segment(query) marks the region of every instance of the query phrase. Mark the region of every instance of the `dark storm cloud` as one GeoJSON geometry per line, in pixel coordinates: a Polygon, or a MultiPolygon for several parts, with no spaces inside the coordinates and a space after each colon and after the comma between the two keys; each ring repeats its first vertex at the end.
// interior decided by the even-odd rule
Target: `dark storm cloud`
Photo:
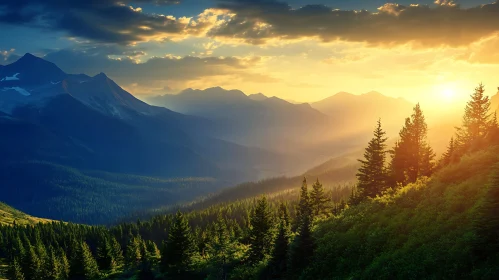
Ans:
{"type": "Polygon", "coordinates": [[[294,39],[306,37],[316,37],[324,41],[342,40],[375,44],[401,44],[409,42],[413,42],[428,46],[446,45],[457,46],[468,44],[485,36],[493,34],[499,31],[499,2],[481,5],[470,8],[463,8],[457,5],[452,1],[439,1],[440,5],[409,5],[387,4],[379,8],[377,12],[371,12],[364,10],[335,10],[323,5],[306,5],[293,10],[286,2],[271,0],[218,0],[220,8],[229,10],[236,15],[229,21],[211,30],[209,34],[213,36],[243,39],[247,42],[257,44],[273,38],[286,39],[294,39]]]}
{"type": "Polygon", "coordinates": [[[128,4],[145,4],[168,5],[180,2],[173,0],[136,0],[132,1],[102,0],[25,0],[7,0],[0,3],[0,23],[24,25],[45,28],[52,30],[61,30],[66,32],[71,36],[86,38],[97,41],[121,43],[127,43],[140,40],[148,36],[153,36],[158,33],[175,34],[180,33],[184,25],[173,18],[160,15],[147,14],[131,8],[128,4]]]}
{"type": "Polygon", "coordinates": [[[69,73],[84,73],[90,75],[94,75],[100,72],[104,72],[121,84],[128,84],[132,81],[144,85],[158,81],[183,81],[194,80],[206,77],[225,75],[234,75],[247,79],[255,77],[246,71],[252,67],[261,60],[257,57],[249,58],[243,58],[227,57],[223,58],[217,57],[195,57],[191,56],[181,57],[174,57],[170,56],[160,57],[154,57],[140,63],[136,61],[134,56],[126,56],[130,54],[138,56],[143,53],[141,51],[131,50],[125,47],[104,47],[96,47],[84,49],[70,49],[49,53],[43,58],[54,63],[69,73]],[[110,58],[110,56],[120,56],[116,58],[110,58]]]}

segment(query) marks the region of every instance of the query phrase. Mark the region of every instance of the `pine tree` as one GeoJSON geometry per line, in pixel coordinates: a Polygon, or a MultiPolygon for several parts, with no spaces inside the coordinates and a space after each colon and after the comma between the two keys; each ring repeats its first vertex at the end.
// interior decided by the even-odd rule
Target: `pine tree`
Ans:
{"type": "Polygon", "coordinates": [[[45,274],[45,279],[52,280],[60,280],[64,279],[64,273],[63,268],[59,259],[54,251],[55,250],[48,250],[50,251],[50,255],[46,265],[47,266],[45,270],[47,274],[45,274]]]}
{"type": "Polygon", "coordinates": [[[307,182],[306,178],[304,178],[300,192],[299,202],[296,211],[296,218],[297,216],[295,228],[299,228],[301,226],[302,220],[298,217],[310,216],[312,213],[310,198],[309,196],[307,182]]]}
{"type": "Polygon", "coordinates": [[[22,280],[26,279],[24,276],[21,266],[19,263],[17,258],[14,258],[9,268],[8,273],[8,278],[11,280],[22,280]]]}
{"type": "Polygon", "coordinates": [[[98,279],[99,275],[98,265],[91,252],[89,247],[86,242],[82,241],[79,246],[75,252],[76,255],[71,264],[71,279],[91,280],[98,279]]]}
{"type": "Polygon", "coordinates": [[[490,120],[489,125],[487,133],[486,140],[488,144],[496,144],[499,140],[499,125],[497,117],[497,113],[498,112],[494,111],[491,121],[490,120]]]}
{"type": "Polygon", "coordinates": [[[326,197],[323,185],[320,183],[318,179],[317,180],[314,184],[310,196],[310,201],[313,214],[317,217],[321,215],[326,215],[328,214],[328,210],[327,205],[329,203],[330,199],[326,197]]]}
{"type": "Polygon", "coordinates": [[[13,242],[12,247],[10,251],[10,259],[13,259],[20,256],[24,256],[26,252],[25,248],[23,244],[19,235],[17,235],[13,242]]]}
{"type": "Polygon", "coordinates": [[[97,262],[100,270],[114,271],[116,268],[116,263],[113,256],[113,249],[111,244],[108,238],[104,236],[101,236],[97,249],[97,262]]]}
{"type": "Polygon", "coordinates": [[[175,214],[175,218],[169,230],[168,240],[164,245],[161,254],[161,259],[162,265],[165,270],[176,274],[180,274],[191,269],[196,251],[195,242],[192,233],[191,228],[183,214],[179,211],[175,214]]]}
{"type": "Polygon", "coordinates": [[[232,245],[231,237],[227,228],[226,223],[221,214],[219,212],[217,220],[214,224],[214,233],[211,240],[208,245],[208,252],[213,256],[212,258],[214,265],[217,269],[217,279],[227,279],[227,263],[231,258],[233,253],[231,248],[233,244],[232,245]]]}
{"type": "Polygon", "coordinates": [[[446,152],[443,153],[439,163],[439,168],[445,167],[446,166],[456,161],[455,148],[455,142],[453,137],[452,137],[447,148],[446,152]]]}
{"type": "Polygon", "coordinates": [[[130,236],[128,245],[126,249],[126,264],[128,268],[137,268],[140,263],[143,256],[142,257],[141,248],[141,239],[137,237],[131,237],[130,236]]]}
{"type": "Polygon", "coordinates": [[[386,149],[386,144],[387,138],[385,137],[386,133],[382,129],[381,124],[381,120],[378,120],[377,126],[374,132],[374,136],[370,141],[364,153],[364,159],[360,160],[361,166],[356,175],[358,180],[358,184],[357,188],[360,193],[361,197],[375,197],[380,194],[386,187],[387,176],[385,167],[386,149]]]}
{"type": "Polygon", "coordinates": [[[115,237],[111,237],[110,241],[112,249],[112,255],[117,269],[123,266],[124,264],[124,259],[123,252],[121,246],[115,237]]]}
{"type": "Polygon", "coordinates": [[[305,215],[302,217],[300,217],[303,221],[300,227],[297,235],[291,245],[289,256],[288,267],[287,279],[298,279],[299,275],[310,263],[313,253],[315,246],[315,242],[312,235],[312,222],[309,215],[305,215]]]}
{"type": "Polygon", "coordinates": [[[287,270],[288,253],[291,233],[290,228],[289,215],[288,210],[286,204],[281,203],[279,207],[279,211],[278,216],[279,219],[278,224],[278,231],[277,236],[274,243],[274,248],[272,254],[270,265],[273,279],[280,278],[284,278],[287,270]]]}
{"type": "Polygon", "coordinates": [[[419,178],[423,176],[430,176],[434,169],[434,165],[433,161],[435,154],[427,142],[427,125],[422,111],[419,104],[414,107],[412,116],[406,119],[405,125],[399,133],[400,139],[397,143],[392,151],[392,161],[390,167],[394,183],[399,184],[405,184],[414,182],[419,178]]]}
{"type": "Polygon", "coordinates": [[[156,244],[152,241],[148,240],[146,243],[146,258],[150,261],[152,265],[156,264],[157,262],[160,258],[160,252],[156,244]]]}
{"type": "Polygon", "coordinates": [[[43,271],[42,267],[42,263],[35,251],[35,248],[32,246],[30,246],[25,253],[23,257],[22,264],[22,270],[24,275],[26,279],[35,280],[42,279],[43,271]]]}
{"type": "Polygon", "coordinates": [[[61,267],[61,280],[64,280],[69,279],[70,273],[70,264],[65,252],[64,251],[61,246],[60,250],[59,248],[58,256],[61,267]]]}
{"type": "Polygon", "coordinates": [[[270,252],[272,245],[272,218],[267,199],[264,195],[262,198],[256,201],[256,205],[252,212],[250,219],[251,227],[250,226],[249,239],[250,248],[249,253],[249,261],[253,263],[257,263],[264,259],[270,252]]]}
{"type": "Polygon", "coordinates": [[[482,147],[485,141],[486,136],[490,126],[490,102],[489,97],[484,94],[485,89],[482,83],[475,90],[475,92],[471,96],[471,100],[466,104],[465,113],[463,117],[462,126],[458,128],[456,141],[459,155],[461,155],[469,151],[472,151],[482,147]]]}

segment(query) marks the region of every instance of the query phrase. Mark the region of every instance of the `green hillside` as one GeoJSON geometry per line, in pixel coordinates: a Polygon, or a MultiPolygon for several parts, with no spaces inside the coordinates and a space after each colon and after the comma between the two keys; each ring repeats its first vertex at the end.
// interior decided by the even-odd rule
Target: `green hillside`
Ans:
{"type": "Polygon", "coordinates": [[[10,205],[22,211],[53,219],[88,224],[106,224],[111,223],[134,212],[184,201],[188,201],[216,190],[225,183],[209,178],[156,178],[96,171],[83,171],[51,163],[35,161],[11,163],[0,167],[0,180],[5,183],[5,190],[1,198],[10,205]]]}
{"type": "Polygon", "coordinates": [[[305,273],[305,279],[491,279],[499,272],[497,264],[493,266],[474,254],[473,245],[478,240],[473,225],[478,215],[477,211],[487,195],[489,179],[493,172],[499,172],[499,168],[493,168],[499,161],[499,148],[496,147],[464,157],[458,164],[448,166],[427,180],[422,180],[355,207],[348,209],[338,216],[319,224],[316,230],[317,248],[311,266],[305,273]]]}
{"type": "Polygon", "coordinates": [[[1,202],[0,203],[0,225],[11,225],[15,224],[20,225],[31,225],[36,224],[40,222],[48,222],[52,220],[33,217],[15,209],[1,202]]]}

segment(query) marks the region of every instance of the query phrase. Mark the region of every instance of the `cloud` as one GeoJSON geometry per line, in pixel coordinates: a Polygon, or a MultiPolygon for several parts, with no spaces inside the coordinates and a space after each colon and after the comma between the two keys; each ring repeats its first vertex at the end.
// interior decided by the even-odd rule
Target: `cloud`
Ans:
{"type": "Polygon", "coordinates": [[[499,48],[499,33],[492,36],[483,39],[479,41],[474,43],[462,54],[457,57],[458,60],[463,60],[475,64],[499,64],[499,54],[497,51],[499,48]]]}
{"type": "Polygon", "coordinates": [[[70,36],[79,37],[101,42],[110,42],[124,44],[147,40],[156,36],[165,36],[181,34],[189,23],[188,19],[182,18],[178,19],[170,16],[143,13],[141,9],[128,6],[132,3],[137,4],[151,3],[158,5],[168,5],[177,3],[180,1],[168,0],[77,0],[5,0],[0,5],[0,23],[14,24],[42,28],[52,30],[64,31],[70,36]]]}
{"type": "Polygon", "coordinates": [[[141,55],[141,51],[134,51],[127,47],[117,46],[104,46],[100,47],[90,47],[82,49],[66,49],[47,54],[44,58],[54,63],[69,73],[84,73],[90,75],[104,72],[118,83],[129,88],[135,88],[144,92],[162,89],[168,85],[172,91],[173,84],[177,88],[181,88],[188,83],[196,80],[211,79],[217,77],[226,79],[243,81],[276,82],[274,78],[259,73],[252,70],[262,61],[259,57],[201,57],[187,56],[181,57],[170,55],[159,57],[154,57],[139,63],[130,53],[141,55]]]}
{"type": "Polygon", "coordinates": [[[16,60],[20,58],[20,56],[19,56],[14,53],[15,51],[15,49],[12,49],[8,50],[0,50],[0,65],[6,65],[16,61],[16,60]]]}
{"type": "MultiPolygon", "coordinates": [[[[436,0],[432,5],[386,3],[375,11],[361,10],[340,10],[324,5],[304,5],[295,9],[287,2],[276,0],[214,0],[215,6],[207,9],[193,17],[176,17],[169,15],[146,13],[137,5],[146,4],[167,5],[178,4],[182,1],[169,0],[6,0],[0,4],[0,23],[20,25],[65,32],[68,36],[103,43],[115,43],[125,45],[152,40],[162,42],[183,40],[192,36],[212,38],[219,42],[234,41],[257,45],[278,41],[287,41],[314,38],[324,42],[340,41],[361,42],[371,45],[401,45],[409,43],[420,47],[453,46],[465,46],[491,35],[499,31],[499,2],[468,7],[464,7],[451,0],[436,0]]],[[[209,55],[214,49],[207,47],[205,55],[209,55]]]]}
{"type": "Polygon", "coordinates": [[[237,38],[253,44],[262,44],[271,39],[289,40],[306,37],[319,39],[325,42],[339,40],[357,42],[365,42],[375,45],[397,45],[409,43],[431,47],[444,45],[453,46],[459,46],[466,45],[499,31],[499,2],[468,8],[463,8],[457,5],[452,1],[441,0],[434,6],[411,4],[413,5],[386,4],[373,13],[366,10],[335,10],[323,5],[307,5],[294,9],[285,2],[274,0],[218,0],[220,8],[224,9],[236,15],[230,19],[210,30],[209,35],[214,37],[237,38]]]}

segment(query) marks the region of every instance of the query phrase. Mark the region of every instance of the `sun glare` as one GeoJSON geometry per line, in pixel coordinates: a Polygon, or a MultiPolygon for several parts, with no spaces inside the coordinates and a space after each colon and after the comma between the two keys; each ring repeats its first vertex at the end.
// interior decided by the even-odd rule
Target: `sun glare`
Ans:
{"type": "Polygon", "coordinates": [[[456,84],[452,83],[444,83],[446,84],[441,84],[436,86],[434,90],[435,98],[436,96],[438,100],[439,98],[441,102],[448,103],[454,103],[459,101],[458,87],[456,84]]]}
{"type": "Polygon", "coordinates": [[[450,88],[446,88],[442,90],[441,94],[443,99],[448,101],[452,101],[456,96],[456,93],[454,89],[450,88]]]}

